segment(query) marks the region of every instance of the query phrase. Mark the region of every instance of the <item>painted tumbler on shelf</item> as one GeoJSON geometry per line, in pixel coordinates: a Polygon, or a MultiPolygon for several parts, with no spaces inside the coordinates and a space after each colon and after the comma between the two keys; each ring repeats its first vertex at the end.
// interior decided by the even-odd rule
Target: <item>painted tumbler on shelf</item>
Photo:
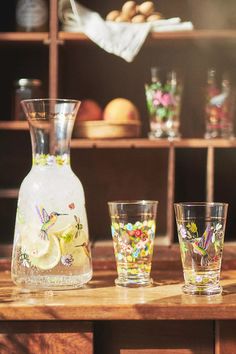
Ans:
{"type": "Polygon", "coordinates": [[[173,139],[180,137],[179,126],[180,128],[180,115],[182,91],[182,84],[178,73],[173,70],[168,72],[164,72],[154,66],[151,70],[151,84],[146,84],[145,87],[146,99],[150,122],[150,127],[149,138],[152,139],[164,138],[173,139]]]}
{"type": "Polygon", "coordinates": [[[233,138],[233,119],[235,108],[235,98],[233,92],[231,83],[228,75],[224,74],[220,76],[214,69],[210,69],[208,72],[206,95],[205,116],[206,126],[205,139],[220,138],[233,138]]]}

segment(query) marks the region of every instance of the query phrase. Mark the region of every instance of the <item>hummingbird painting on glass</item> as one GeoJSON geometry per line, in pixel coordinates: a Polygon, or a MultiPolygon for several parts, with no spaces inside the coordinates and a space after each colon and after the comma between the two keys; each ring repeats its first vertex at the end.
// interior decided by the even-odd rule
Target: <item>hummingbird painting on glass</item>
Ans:
{"type": "Polygon", "coordinates": [[[36,209],[42,223],[41,229],[39,235],[40,238],[44,240],[48,240],[49,239],[48,235],[48,231],[56,222],[59,216],[64,215],[69,215],[55,212],[51,212],[49,215],[47,212],[43,207],[40,207],[36,206],[36,209]]]}

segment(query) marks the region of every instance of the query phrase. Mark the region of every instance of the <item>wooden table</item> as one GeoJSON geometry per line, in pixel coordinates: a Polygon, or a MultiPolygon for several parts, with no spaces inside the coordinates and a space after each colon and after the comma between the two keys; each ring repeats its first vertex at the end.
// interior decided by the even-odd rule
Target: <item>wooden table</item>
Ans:
{"type": "Polygon", "coordinates": [[[32,293],[17,289],[12,283],[10,277],[10,262],[6,259],[0,260],[0,353],[39,353],[112,354],[180,354],[201,353],[232,354],[236,353],[236,263],[233,258],[225,261],[222,273],[222,283],[224,291],[222,296],[198,297],[183,295],[181,289],[183,281],[181,267],[175,257],[170,256],[170,266],[166,270],[164,261],[161,256],[159,261],[154,261],[153,269],[154,286],[149,288],[130,289],[115,287],[114,282],[116,275],[114,260],[94,257],[94,278],[86,287],[77,290],[67,291],[51,291],[32,293]]]}

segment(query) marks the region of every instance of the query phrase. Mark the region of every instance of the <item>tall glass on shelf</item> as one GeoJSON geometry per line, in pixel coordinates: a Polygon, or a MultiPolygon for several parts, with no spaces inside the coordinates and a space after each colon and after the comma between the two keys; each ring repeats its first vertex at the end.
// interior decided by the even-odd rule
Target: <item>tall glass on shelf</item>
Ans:
{"type": "Polygon", "coordinates": [[[206,92],[205,118],[206,124],[205,139],[220,138],[233,138],[234,134],[233,132],[234,128],[233,125],[233,121],[235,109],[235,92],[233,92],[232,85],[230,81],[229,76],[225,72],[222,76],[214,69],[209,69],[208,72],[206,92]]]}
{"type": "Polygon", "coordinates": [[[84,192],[81,183],[70,167],[70,141],[75,118],[81,102],[75,100],[41,99],[21,101],[29,123],[32,146],[33,158],[32,168],[21,184],[19,195],[16,218],[12,260],[12,279],[18,286],[34,290],[45,289],[62,289],[79,287],[90,280],[92,276],[92,270],[84,192]]]}
{"type": "Polygon", "coordinates": [[[179,126],[180,128],[180,115],[182,91],[182,84],[178,73],[174,70],[166,72],[155,67],[151,67],[151,83],[145,85],[146,100],[150,123],[149,139],[156,139],[163,138],[174,139],[180,137],[179,126]]]}

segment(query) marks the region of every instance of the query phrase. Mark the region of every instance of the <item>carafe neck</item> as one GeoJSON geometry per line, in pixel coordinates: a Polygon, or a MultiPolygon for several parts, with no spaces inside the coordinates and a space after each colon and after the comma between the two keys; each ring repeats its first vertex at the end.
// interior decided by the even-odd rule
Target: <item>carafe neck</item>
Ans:
{"type": "Polygon", "coordinates": [[[56,119],[48,120],[38,120],[29,119],[30,131],[32,146],[32,153],[33,157],[32,161],[34,166],[53,166],[51,165],[59,166],[70,165],[70,143],[72,131],[74,123],[74,119],[63,116],[56,119]]]}
{"type": "Polygon", "coordinates": [[[33,162],[33,166],[50,166],[55,165],[57,166],[70,165],[70,142],[75,119],[80,105],[80,101],[73,100],[51,99],[36,99],[32,100],[25,100],[21,102],[29,123],[32,146],[33,162]]]}

